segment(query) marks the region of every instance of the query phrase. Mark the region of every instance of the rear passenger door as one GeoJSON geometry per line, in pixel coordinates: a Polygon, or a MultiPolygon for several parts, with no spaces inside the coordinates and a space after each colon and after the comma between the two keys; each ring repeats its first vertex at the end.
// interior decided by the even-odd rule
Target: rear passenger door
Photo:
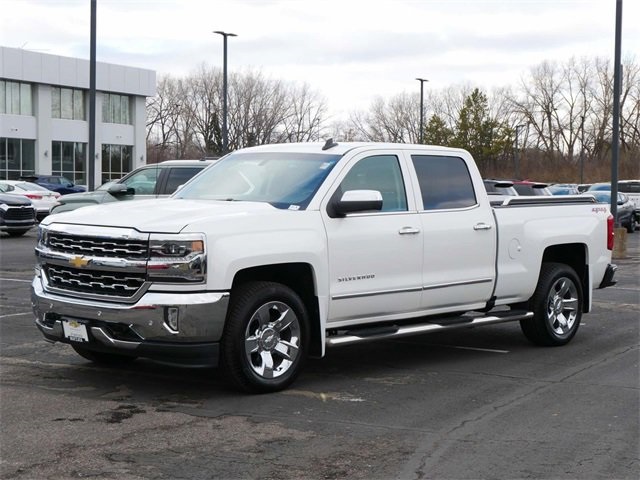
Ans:
{"type": "MultiPolygon", "coordinates": [[[[424,310],[431,311],[471,310],[483,307],[492,295],[495,278],[496,230],[493,214],[481,184],[474,185],[468,164],[463,158],[436,153],[432,155],[414,151],[410,155],[410,163],[416,171],[418,196],[417,200],[424,241],[424,252],[421,305],[424,310]]],[[[475,165],[471,165],[476,173],[475,165]]]]}
{"type": "Polygon", "coordinates": [[[186,183],[194,176],[203,170],[204,167],[195,166],[193,167],[175,167],[169,168],[158,191],[160,196],[167,196],[173,194],[179,186],[186,183]]]}

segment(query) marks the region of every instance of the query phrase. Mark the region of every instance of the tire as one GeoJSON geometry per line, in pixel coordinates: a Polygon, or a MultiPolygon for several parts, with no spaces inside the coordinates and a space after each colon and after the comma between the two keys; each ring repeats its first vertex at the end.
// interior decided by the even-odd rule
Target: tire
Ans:
{"type": "Polygon", "coordinates": [[[559,346],[567,344],[575,335],[579,327],[582,313],[583,295],[581,284],[574,270],[567,265],[559,263],[543,263],[537,287],[528,304],[528,308],[534,312],[533,318],[520,321],[520,326],[526,338],[535,344],[546,346],[559,346]]]}
{"type": "Polygon", "coordinates": [[[244,283],[233,290],[221,346],[221,367],[232,384],[241,390],[252,393],[264,393],[282,390],[295,380],[307,356],[309,337],[309,323],[307,310],[302,300],[291,288],[278,283],[261,281],[244,283]]]}
{"type": "Polygon", "coordinates": [[[136,356],[131,356],[109,353],[93,351],[74,344],[71,344],[72,347],[78,355],[86,359],[97,364],[108,366],[121,366],[130,363],[136,359],[136,356]]]}
{"type": "Polygon", "coordinates": [[[636,224],[634,216],[632,216],[627,226],[626,227],[628,233],[634,233],[636,229],[636,224]]]}
{"type": "Polygon", "coordinates": [[[9,236],[14,237],[18,237],[22,236],[28,232],[28,228],[27,230],[19,230],[9,231],[7,232],[9,236]]]}

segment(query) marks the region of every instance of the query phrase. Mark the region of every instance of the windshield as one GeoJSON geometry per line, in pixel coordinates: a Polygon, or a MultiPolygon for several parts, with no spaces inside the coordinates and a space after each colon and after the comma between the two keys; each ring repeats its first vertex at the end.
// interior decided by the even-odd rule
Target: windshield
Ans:
{"type": "Polygon", "coordinates": [[[324,180],[341,157],[341,155],[310,153],[247,152],[231,154],[203,172],[187,184],[174,195],[175,198],[232,201],[243,201],[266,202],[278,208],[298,210],[305,209],[324,180]]]}

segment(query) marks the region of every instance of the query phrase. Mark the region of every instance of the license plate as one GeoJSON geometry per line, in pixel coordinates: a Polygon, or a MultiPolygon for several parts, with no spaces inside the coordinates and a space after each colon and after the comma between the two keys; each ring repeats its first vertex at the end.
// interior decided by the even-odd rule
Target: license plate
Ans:
{"type": "Polygon", "coordinates": [[[75,342],[88,342],[88,336],[86,326],[74,320],[66,320],[62,322],[63,330],[65,338],[75,342]]]}

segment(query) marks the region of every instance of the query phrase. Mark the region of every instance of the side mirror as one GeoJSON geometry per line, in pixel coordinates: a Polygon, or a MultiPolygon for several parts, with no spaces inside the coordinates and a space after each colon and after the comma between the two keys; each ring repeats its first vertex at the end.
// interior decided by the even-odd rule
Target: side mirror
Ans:
{"type": "Polygon", "coordinates": [[[625,203],[624,200],[619,199],[617,202],[617,205],[623,205],[625,203]]]}
{"type": "Polygon", "coordinates": [[[369,211],[381,211],[383,204],[382,194],[376,190],[351,190],[345,192],[340,199],[332,204],[332,217],[343,217],[350,213],[364,212],[369,211]]]}
{"type": "Polygon", "coordinates": [[[131,195],[135,194],[135,189],[131,188],[128,188],[126,184],[116,183],[112,185],[107,189],[108,193],[115,196],[122,195],[131,195]]]}

